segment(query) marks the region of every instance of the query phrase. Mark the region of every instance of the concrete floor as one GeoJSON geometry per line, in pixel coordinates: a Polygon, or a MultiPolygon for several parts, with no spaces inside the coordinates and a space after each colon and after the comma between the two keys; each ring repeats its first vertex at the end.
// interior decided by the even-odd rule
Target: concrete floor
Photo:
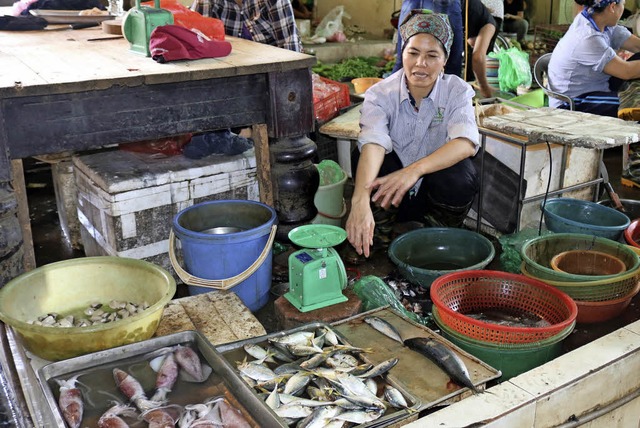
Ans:
{"type": "MultiPolygon", "coordinates": [[[[38,266],[57,261],[84,256],[82,251],[72,249],[70,244],[61,232],[56,207],[49,165],[30,159],[25,159],[25,176],[27,184],[36,260],[38,266]]],[[[596,325],[578,326],[575,331],[565,342],[567,352],[607,334],[640,318],[640,295],[638,295],[623,315],[609,322],[596,325]]],[[[620,183],[621,163],[621,148],[606,149],[604,156],[612,185],[622,199],[640,200],[640,189],[623,187],[620,183]]],[[[374,275],[384,277],[391,273],[395,268],[384,251],[376,254],[367,262],[361,265],[353,266],[346,263],[349,278],[354,279],[358,276],[374,275]]],[[[280,330],[273,309],[274,295],[271,301],[262,309],[255,314],[268,332],[280,330]]],[[[287,252],[274,257],[273,271],[275,284],[279,282],[287,282],[287,252]]],[[[487,269],[502,270],[499,260],[500,245],[495,241],[497,253],[496,257],[487,269]]],[[[179,297],[186,295],[186,289],[179,287],[179,297]]],[[[349,181],[345,193],[349,196],[352,185],[349,181]]],[[[608,199],[606,195],[602,199],[608,199]]]]}

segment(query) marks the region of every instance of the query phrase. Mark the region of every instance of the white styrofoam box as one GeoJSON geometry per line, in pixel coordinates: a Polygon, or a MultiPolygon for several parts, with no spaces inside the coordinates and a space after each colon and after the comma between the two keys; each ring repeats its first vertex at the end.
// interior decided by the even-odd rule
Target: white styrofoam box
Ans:
{"type": "MultiPolygon", "coordinates": [[[[525,197],[542,195],[546,192],[550,174],[551,176],[550,192],[559,189],[563,145],[551,144],[551,161],[546,143],[527,146],[525,157],[525,165],[523,177],[527,182],[525,197]]],[[[578,147],[568,147],[567,160],[565,165],[564,180],[564,187],[585,183],[596,178],[600,156],[598,150],[578,147]]],[[[520,175],[521,146],[513,143],[491,137],[486,137],[486,152],[489,153],[513,171],[520,175]]],[[[541,200],[535,200],[524,204],[521,215],[520,228],[537,226],[540,218],[540,208],[541,200]]],[[[562,196],[585,200],[593,200],[595,187],[587,187],[582,189],[564,193],[562,196]]],[[[484,173],[492,173],[486,169],[484,173]]]]}
{"type": "Polygon", "coordinates": [[[168,239],[173,219],[178,212],[190,206],[204,201],[232,199],[259,200],[255,155],[253,149],[236,156],[213,155],[199,160],[188,159],[182,156],[156,158],[150,155],[117,150],[84,155],[74,156],[73,161],[76,184],[78,189],[78,216],[81,226],[81,233],[86,255],[113,255],[147,260],[170,269],[168,254],[168,239]]]}

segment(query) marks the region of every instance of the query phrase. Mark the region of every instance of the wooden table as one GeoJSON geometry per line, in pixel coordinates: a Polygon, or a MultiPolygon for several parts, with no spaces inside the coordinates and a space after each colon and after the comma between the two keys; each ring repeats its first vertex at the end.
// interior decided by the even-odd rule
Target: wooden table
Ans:
{"type": "MultiPolygon", "coordinates": [[[[42,31],[0,33],[0,196],[0,285],[25,270],[22,253],[29,253],[30,233],[28,214],[20,209],[21,223],[16,218],[15,200],[24,202],[21,158],[38,155],[88,150],[109,145],[233,127],[252,126],[258,166],[260,192],[262,201],[275,207],[279,215],[285,214],[288,206],[281,204],[282,191],[278,192],[278,179],[289,172],[289,165],[278,165],[268,148],[278,142],[279,159],[289,159],[282,155],[282,148],[300,152],[300,140],[314,127],[311,74],[310,68],[315,62],[315,57],[253,42],[229,37],[233,50],[228,57],[160,64],[147,57],[130,52],[128,42],[120,37],[104,34],[100,28],[77,30],[53,26],[42,31]],[[22,222],[22,239],[3,232],[19,228],[22,222]]],[[[289,215],[286,219],[291,223],[307,220],[289,215]]],[[[306,213],[296,206],[296,213],[306,213]]],[[[309,212],[316,213],[311,205],[309,212]]]]}

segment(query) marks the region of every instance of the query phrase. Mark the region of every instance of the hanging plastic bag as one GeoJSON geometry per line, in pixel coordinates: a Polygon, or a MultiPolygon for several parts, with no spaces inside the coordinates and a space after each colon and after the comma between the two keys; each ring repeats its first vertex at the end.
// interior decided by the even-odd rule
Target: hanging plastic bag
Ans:
{"type": "Polygon", "coordinates": [[[316,38],[324,38],[328,41],[343,42],[347,40],[344,31],[343,18],[351,19],[351,16],[345,12],[343,4],[332,9],[322,20],[316,29],[314,36],[316,38]]]}
{"type": "MultiPolygon", "coordinates": [[[[174,24],[178,25],[201,34],[212,40],[225,41],[224,23],[219,19],[210,17],[205,17],[198,13],[189,9],[181,4],[176,0],[160,0],[160,7],[170,11],[174,18],[174,24]]],[[[143,2],[142,5],[153,7],[154,2],[143,2]]]]}
{"type": "Polygon", "coordinates": [[[393,291],[383,280],[376,276],[364,276],[353,284],[353,290],[362,302],[362,311],[364,312],[384,306],[389,306],[406,317],[416,322],[426,326],[430,326],[430,319],[419,315],[413,312],[408,311],[398,299],[395,295],[393,291]]]}
{"type": "Polygon", "coordinates": [[[532,82],[532,76],[528,53],[513,47],[508,49],[490,53],[488,56],[492,58],[497,58],[499,62],[498,76],[500,91],[516,91],[519,86],[530,87],[532,82]]]}

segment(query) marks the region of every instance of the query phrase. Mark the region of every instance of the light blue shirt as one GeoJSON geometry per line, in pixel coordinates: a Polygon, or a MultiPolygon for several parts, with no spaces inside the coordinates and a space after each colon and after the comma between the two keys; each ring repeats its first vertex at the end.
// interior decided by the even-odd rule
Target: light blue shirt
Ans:
{"type": "MultiPolygon", "coordinates": [[[[590,21],[581,14],[577,14],[567,32],[558,43],[553,51],[549,65],[548,74],[550,89],[573,98],[586,93],[597,91],[610,91],[609,86],[610,75],[604,73],[603,69],[615,56],[616,52],[632,34],[623,26],[607,27],[604,32],[600,32],[590,21]]],[[[551,107],[559,107],[563,101],[551,97],[549,101],[551,107]]]]}
{"type": "Polygon", "coordinates": [[[387,154],[394,150],[398,155],[404,167],[432,153],[452,139],[467,138],[476,146],[476,153],[479,147],[479,134],[472,101],[474,92],[470,85],[457,76],[444,74],[438,78],[429,96],[422,100],[418,112],[411,104],[403,70],[400,70],[368,89],[365,94],[361,112],[358,145],[360,150],[364,144],[377,144],[383,147],[387,154]]]}

